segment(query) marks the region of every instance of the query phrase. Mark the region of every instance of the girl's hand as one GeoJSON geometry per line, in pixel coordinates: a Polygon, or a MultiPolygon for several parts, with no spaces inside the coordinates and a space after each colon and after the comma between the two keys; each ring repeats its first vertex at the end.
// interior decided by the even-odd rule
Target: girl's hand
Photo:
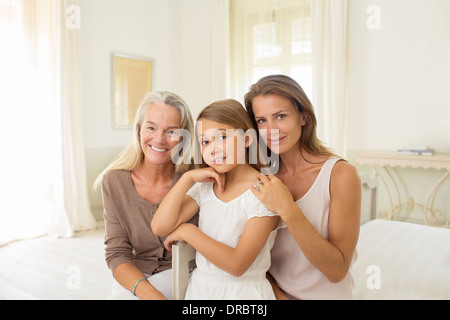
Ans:
{"type": "Polygon", "coordinates": [[[197,169],[188,171],[188,172],[184,174],[187,175],[195,182],[200,182],[204,183],[213,182],[217,183],[219,190],[223,192],[225,188],[226,179],[225,178],[225,174],[222,174],[217,172],[212,168],[208,167],[208,168],[197,169]]]}
{"type": "Polygon", "coordinates": [[[251,188],[254,195],[258,197],[261,202],[270,210],[276,213],[284,220],[286,220],[285,213],[289,212],[292,207],[292,205],[296,206],[293,198],[288,188],[280,179],[273,175],[268,176],[260,175],[258,180],[254,184],[251,188]]]}
{"type": "Polygon", "coordinates": [[[185,233],[189,228],[194,226],[194,225],[186,223],[184,223],[180,225],[180,226],[167,236],[164,242],[164,245],[167,250],[171,251],[173,243],[177,241],[185,241],[184,236],[185,233]]]}

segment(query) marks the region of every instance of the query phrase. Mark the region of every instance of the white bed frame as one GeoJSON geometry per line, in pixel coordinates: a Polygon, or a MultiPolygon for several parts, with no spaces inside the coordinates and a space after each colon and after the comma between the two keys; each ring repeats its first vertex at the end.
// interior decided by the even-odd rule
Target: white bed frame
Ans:
{"type": "MultiPolygon", "coordinates": [[[[376,175],[365,173],[361,175],[362,192],[361,228],[357,251],[358,257],[351,270],[355,280],[355,299],[367,299],[450,299],[450,230],[442,228],[402,222],[377,219],[377,197],[378,179],[376,175]],[[428,269],[424,266],[430,265],[428,269]]],[[[173,299],[179,301],[184,299],[191,272],[195,269],[195,249],[185,242],[179,242],[173,246],[172,256],[173,278],[173,299]]]]}
{"type": "Polygon", "coordinates": [[[377,200],[378,192],[377,194],[378,184],[378,179],[376,176],[369,173],[364,173],[360,175],[362,190],[361,216],[361,224],[364,224],[371,220],[377,219],[377,200]]]}

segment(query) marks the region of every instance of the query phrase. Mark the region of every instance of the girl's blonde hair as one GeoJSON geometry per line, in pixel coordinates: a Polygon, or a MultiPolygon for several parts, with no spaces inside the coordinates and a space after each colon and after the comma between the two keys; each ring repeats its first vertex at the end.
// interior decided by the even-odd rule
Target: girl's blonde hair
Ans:
{"type": "MultiPolygon", "coordinates": [[[[140,130],[148,109],[152,105],[158,103],[165,104],[177,109],[181,115],[181,128],[188,131],[192,137],[194,133],[194,122],[191,112],[183,99],[176,94],[166,91],[148,93],[144,98],[137,111],[133,126],[133,135],[132,140],[129,145],[122,150],[122,151],[110,165],[104,169],[97,178],[94,184],[94,189],[98,188],[102,181],[104,175],[111,170],[134,170],[144,159],[144,155],[140,141],[140,130]]],[[[183,152],[180,160],[175,167],[176,172],[183,173],[189,169],[191,165],[191,156],[190,152],[183,152]]],[[[189,146],[188,150],[192,149],[189,146]]]]}
{"type": "MultiPolygon", "coordinates": [[[[199,114],[197,118],[197,125],[200,119],[204,119],[228,125],[234,128],[243,130],[246,135],[250,135],[253,140],[253,144],[258,145],[258,141],[256,132],[256,128],[250,118],[242,104],[234,99],[223,100],[217,101],[204,108],[199,114]],[[252,133],[256,133],[253,136],[252,133]]],[[[200,168],[208,167],[208,165],[201,160],[201,146],[196,138],[196,163],[199,163],[200,168]]],[[[259,171],[262,166],[259,159],[259,156],[256,155],[256,160],[249,164],[259,171]]],[[[246,147],[246,160],[249,161],[249,153],[250,147],[246,147]]]]}

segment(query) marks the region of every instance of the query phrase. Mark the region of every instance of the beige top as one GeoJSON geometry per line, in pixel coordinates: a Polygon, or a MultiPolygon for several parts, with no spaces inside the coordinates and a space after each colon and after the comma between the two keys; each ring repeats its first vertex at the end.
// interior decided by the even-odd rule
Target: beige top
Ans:
{"type": "MultiPolygon", "coordinates": [[[[171,252],[166,250],[163,244],[165,238],[156,236],[151,229],[151,221],[156,211],[159,204],[155,204],[148,201],[138,194],[131,179],[131,171],[125,170],[114,170],[107,173],[103,178],[102,184],[105,226],[106,231],[105,240],[105,255],[107,264],[113,274],[115,270],[120,264],[127,263],[134,263],[143,273],[151,275],[171,268],[172,257],[171,252]]],[[[180,177],[180,174],[175,173],[172,183],[172,187],[180,177]]],[[[197,217],[190,221],[196,224],[197,217]]]]}
{"type": "MultiPolygon", "coordinates": [[[[272,264],[269,271],[276,281],[280,288],[284,290],[291,298],[302,299],[318,299],[322,300],[331,299],[335,300],[340,299],[353,299],[353,292],[354,282],[350,270],[341,282],[333,284],[317,269],[310,263],[301,250],[287,228],[278,230],[278,232],[274,247],[271,252],[272,256],[272,264]]],[[[324,238],[328,240],[328,224],[330,201],[330,179],[332,170],[339,158],[329,158],[322,167],[314,183],[305,195],[300,199],[296,203],[310,222],[320,234],[324,238]]]]}

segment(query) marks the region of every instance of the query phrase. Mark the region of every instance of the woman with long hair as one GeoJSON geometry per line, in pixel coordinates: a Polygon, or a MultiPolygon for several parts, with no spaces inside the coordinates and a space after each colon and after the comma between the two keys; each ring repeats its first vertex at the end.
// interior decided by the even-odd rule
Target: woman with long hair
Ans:
{"type": "Polygon", "coordinates": [[[251,87],[245,98],[245,105],[248,113],[259,130],[260,136],[271,150],[279,155],[278,171],[271,175],[262,175],[254,182],[260,184],[253,192],[269,209],[277,213],[284,222],[287,228],[279,230],[272,252],[272,264],[269,271],[277,298],[306,299],[353,299],[353,279],[351,273],[351,266],[356,255],[356,246],[359,234],[361,197],[361,188],[359,176],[355,167],[329,150],[317,137],[316,132],[317,122],[312,104],[299,84],[290,77],[282,75],[272,75],[261,79],[251,87]]]}
{"type": "Polygon", "coordinates": [[[190,137],[193,133],[193,118],[185,102],[178,96],[169,92],[153,92],[146,95],[137,112],[133,127],[133,137],[131,143],[99,176],[94,187],[102,185],[105,226],[106,261],[115,279],[112,293],[109,299],[171,299],[172,294],[171,253],[163,247],[164,238],[156,236],[151,229],[151,222],[159,204],[183,173],[191,168],[190,137]],[[179,149],[179,145],[184,143],[185,148],[179,149]],[[187,141],[181,140],[188,135],[187,141]]]}

